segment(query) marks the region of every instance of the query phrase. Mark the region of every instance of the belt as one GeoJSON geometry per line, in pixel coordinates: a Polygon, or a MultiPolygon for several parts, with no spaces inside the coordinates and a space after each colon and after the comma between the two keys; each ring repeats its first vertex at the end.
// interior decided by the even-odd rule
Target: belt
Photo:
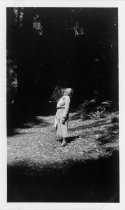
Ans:
{"type": "Polygon", "coordinates": [[[65,107],[57,107],[57,109],[65,109],[65,107]]]}

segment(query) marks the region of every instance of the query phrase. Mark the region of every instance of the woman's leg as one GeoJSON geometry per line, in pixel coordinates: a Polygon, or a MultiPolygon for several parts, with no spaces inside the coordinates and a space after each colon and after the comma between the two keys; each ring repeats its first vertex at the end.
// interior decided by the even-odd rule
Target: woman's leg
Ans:
{"type": "Polygon", "coordinates": [[[56,129],[57,129],[57,123],[58,125],[57,118],[56,116],[55,119],[53,127],[56,129]]]}
{"type": "Polygon", "coordinates": [[[62,145],[60,146],[65,146],[67,144],[66,140],[68,136],[68,121],[67,121],[63,124],[62,124],[61,128],[62,126],[62,134],[63,138],[62,145]]]}
{"type": "Polygon", "coordinates": [[[63,140],[61,146],[66,146],[67,142],[66,144],[66,138],[63,137],[63,140]]]}

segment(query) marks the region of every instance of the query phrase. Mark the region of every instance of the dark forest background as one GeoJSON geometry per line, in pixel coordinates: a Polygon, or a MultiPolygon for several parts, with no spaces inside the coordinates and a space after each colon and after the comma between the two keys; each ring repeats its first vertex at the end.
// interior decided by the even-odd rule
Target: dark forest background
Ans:
{"type": "Polygon", "coordinates": [[[76,108],[85,99],[91,99],[94,97],[98,97],[100,101],[107,100],[113,101],[114,105],[118,103],[118,8],[28,8],[7,8],[7,106],[9,119],[13,117],[15,110],[19,113],[26,112],[38,112],[49,113],[53,112],[55,106],[49,103],[55,87],[72,87],[74,90],[74,95],[72,101],[72,108],[76,108]]]}

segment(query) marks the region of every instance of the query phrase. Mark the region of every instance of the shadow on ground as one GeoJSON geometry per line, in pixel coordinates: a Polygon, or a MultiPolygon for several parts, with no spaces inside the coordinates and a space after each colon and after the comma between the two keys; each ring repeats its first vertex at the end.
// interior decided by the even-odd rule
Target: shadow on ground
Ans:
{"type": "Polygon", "coordinates": [[[79,135],[75,135],[77,136],[72,136],[68,137],[66,141],[68,142],[66,143],[69,143],[76,140],[78,137],[79,139],[79,135]]]}
{"type": "Polygon", "coordinates": [[[110,124],[112,123],[108,122],[107,124],[107,119],[104,120],[93,122],[88,125],[89,124],[85,125],[79,126],[73,128],[69,128],[69,130],[73,132],[74,131],[78,131],[88,129],[94,127],[96,127],[110,124]]]}
{"type": "Polygon", "coordinates": [[[101,158],[97,160],[87,160],[83,162],[75,161],[71,160],[61,165],[54,165],[40,166],[38,165],[32,166],[27,163],[18,163],[17,165],[9,166],[7,172],[8,176],[7,185],[7,201],[10,202],[119,202],[119,157],[118,152],[114,151],[111,157],[101,158]]]}
{"type": "Polygon", "coordinates": [[[46,121],[42,119],[38,119],[36,115],[41,115],[41,113],[39,112],[33,111],[35,112],[25,109],[27,110],[23,109],[19,109],[15,107],[15,108],[8,110],[7,115],[7,136],[12,136],[20,134],[20,133],[17,132],[17,128],[21,128],[25,129],[30,128],[35,125],[40,125],[41,127],[45,127],[49,125],[49,122],[46,121]]]}

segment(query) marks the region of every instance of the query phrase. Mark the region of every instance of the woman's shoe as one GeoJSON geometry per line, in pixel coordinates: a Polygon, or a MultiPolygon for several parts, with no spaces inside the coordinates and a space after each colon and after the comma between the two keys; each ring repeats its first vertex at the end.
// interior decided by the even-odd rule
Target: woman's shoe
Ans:
{"type": "Polygon", "coordinates": [[[63,147],[67,145],[67,144],[64,140],[61,145],[63,147]]]}

